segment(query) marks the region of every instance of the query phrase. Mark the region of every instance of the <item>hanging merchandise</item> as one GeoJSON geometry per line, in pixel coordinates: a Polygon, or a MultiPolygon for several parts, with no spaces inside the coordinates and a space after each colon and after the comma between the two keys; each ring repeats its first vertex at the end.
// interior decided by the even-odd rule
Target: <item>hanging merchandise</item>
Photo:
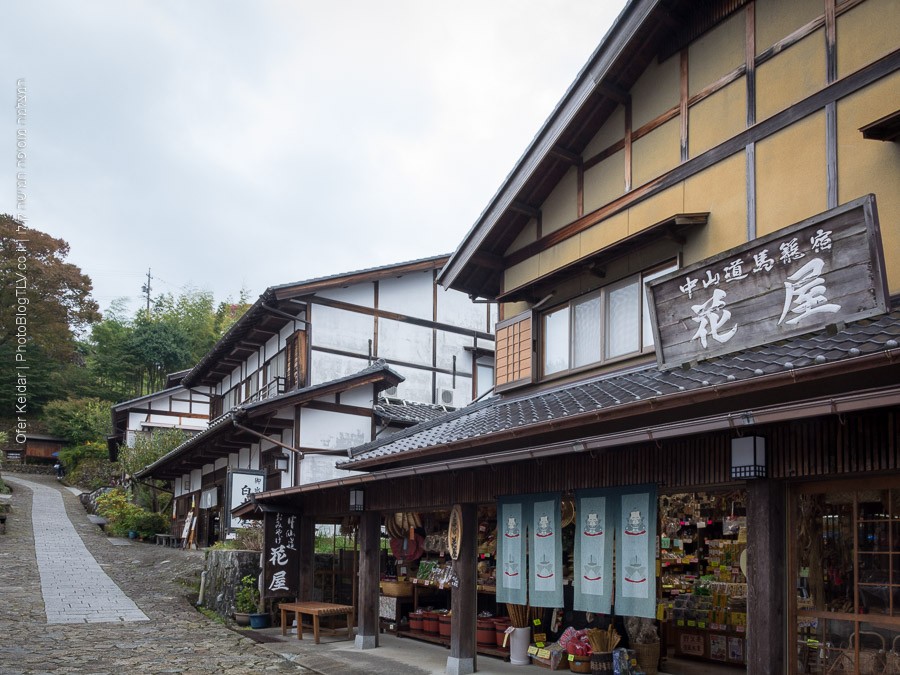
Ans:
{"type": "Polygon", "coordinates": [[[531,556],[529,575],[529,602],[532,607],[558,607],[563,605],[562,552],[561,527],[561,506],[559,493],[533,496],[531,512],[532,516],[529,537],[531,556]]]}
{"type": "Polygon", "coordinates": [[[614,512],[610,513],[607,507],[615,505],[614,499],[605,496],[610,491],[587,490],[576,493],[577,504],[575,510],[577,514],[574,553],[574,610],[606,614],[611,613],[612,589],[612,574],[613,538],[610,526],[615,522],[614,512]]]}
{"type": "Polygon", "coordinates": [[[520,496],[500,499],[498,505],[498,525],[497,552],[498,564],[496,594],[496,602],[526,605],[528,599],[526,579],[525,559],[527,523],[525,516],[530,512],[531,503],[520,496]]]}

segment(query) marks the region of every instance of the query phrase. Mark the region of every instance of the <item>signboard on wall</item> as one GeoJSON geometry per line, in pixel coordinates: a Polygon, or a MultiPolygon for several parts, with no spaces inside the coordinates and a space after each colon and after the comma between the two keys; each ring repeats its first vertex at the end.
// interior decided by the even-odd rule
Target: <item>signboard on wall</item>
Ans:
{"type": "Polygon", "coordinates": [[[299,578],[299,553],[297,548],[298,534],[298,515],[269,512],[265,514],[264,525],[265,544],[264,553],[264,598],[297,597],[299,578]]]}
{"type": "Polygon", "coordinates": [[[249,522],[231,516],[231,511],[249,499],[250,495],[265,491],[265,473],[262,471],[246,469],[229,469],[226,484],[227,493],[226,502],[225,527],[227,531],[248,526],[249,522]]]}
{"type": "Polygon", "coordinates": [[[884,273],[884,260],[874,195],[868,195],[648,283],[652,325],[659,367],[664,370],[765,344],[886,312],[888,295],[884,273]]]}

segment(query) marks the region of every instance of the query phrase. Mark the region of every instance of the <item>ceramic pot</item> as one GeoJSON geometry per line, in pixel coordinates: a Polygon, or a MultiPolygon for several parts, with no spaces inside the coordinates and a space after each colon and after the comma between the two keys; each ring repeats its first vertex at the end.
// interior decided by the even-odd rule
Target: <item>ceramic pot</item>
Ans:
{"type": "Polygon", "coordinates": [[[514,665],[530,665],[531,661],[527,651],[530,643],[531,635],[531,627],[518,628],[517,626],[513,631],[509,638],[510,654],[510,663],[514,665]]]}
{"type": "Polygon", "coordinates": [[[255,629],[267,628],[271,626],[271,616],[267,613],[255,613],[249,615],[250,626],[255,629]]]}
{"type": "Polygon", "coordinates": [[[240,612],[234,612],[234,617],[235,621],[238,626],[250,626],[250,613],[240,612]]]}

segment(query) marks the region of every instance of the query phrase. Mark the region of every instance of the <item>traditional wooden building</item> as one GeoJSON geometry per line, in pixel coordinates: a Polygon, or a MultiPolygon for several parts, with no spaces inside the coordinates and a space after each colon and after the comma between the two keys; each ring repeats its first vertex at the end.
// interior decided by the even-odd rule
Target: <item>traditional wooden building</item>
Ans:
{"type": "Polygon", "coordinates": [[[344,516],[362,500],[358,646],[378,646],[380,528],[398,513],[443,514],[458,504],[461,521],[460,556],[455,560],[449,673],[475,670],[483,509],[492,506],[499,541],[529,532],[531,557],[502,543],[494,555],[497,598],[566,610],[658,616],[669,653],[745,665],[749,673],[881,672],[900,633],[900,299],[900,149],[900,41],[895,0],[631,0],[441,272],[443,286],[502,304],[497,328],[496,396],[352,450],[340,466],[363,474],[264,493],[255,500],[264,509],[299,514],[299,597],[311,590],[311,536],[315,523],[344,516]],[[562,525],[552,505],[570,500],[575,506],[575,549],[558,552],[535,539],[562,525]],[[684,580],[704,574],[715,587],[699,592],[684,580]],[[562,591],[545,580],[564,576],[562,591]],[[603,529],[617,535],[598,546],[603,529]]]}
{"type": "MultiPolygon", "coordinates": [[[[334,457],[345,455],[348,449],[472,401],[493,385],[493,337],[491,328],[496,319],[497,304],[475,304],[463,293],[438,289],[435,276],[449,257],[445,255],[269,287],[192,370],[183,376],[178,389],[156,394],[154,399],[177,399],[172,392],[209,392],[209,423],[202,431],[136,475],[136,479],[156,478],[172,481],[175,497],[174,534],[206,545],[230,534],[242,522],[233,522],[229,511],[251,493],[338,478],[350,472],[334,468],[334,457]]],[[[131,411],[142,400],[113,407],[114,416],[131,411]]],[[[160,406],[146,405],[144,412],[156,420],[160,406]]]]}

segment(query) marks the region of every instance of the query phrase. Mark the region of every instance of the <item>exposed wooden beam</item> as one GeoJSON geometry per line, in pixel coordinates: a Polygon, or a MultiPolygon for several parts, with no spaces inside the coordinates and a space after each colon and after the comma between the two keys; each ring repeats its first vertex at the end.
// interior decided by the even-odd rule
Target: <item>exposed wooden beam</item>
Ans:
{"type": "Polygon", "coordinates": [[[555,145],[550,148],[550,154],[575,166],[581,164],[582,160],[581,155],[556,145],[555,145]]]}
{"type": "Polygon", "coordinates": [[[597,87],[601,94],[623,105],[630,100],[630,97],[628,91],[610,82],[605,81],[598,83],[597,87]]]}
{"type": "Polygon", "coordinates": [[[540,218],[541,213],[539,209],[520,201],[517,200],[510,203],[509,210],[537,219],[540,218]]]}

